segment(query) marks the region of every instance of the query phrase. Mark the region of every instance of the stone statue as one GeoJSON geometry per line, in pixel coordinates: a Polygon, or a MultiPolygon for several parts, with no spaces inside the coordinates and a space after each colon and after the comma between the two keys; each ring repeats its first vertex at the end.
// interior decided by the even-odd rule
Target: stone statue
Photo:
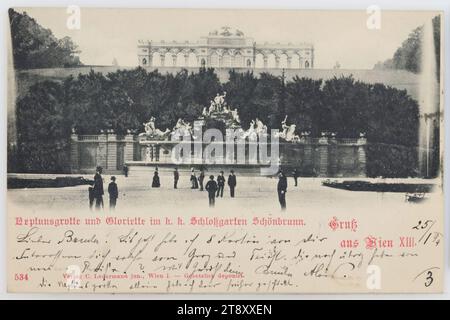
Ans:
{"type": "Polygon", "coordinates": [[[295,135],[296,126],[295,124],[289,125],[287,125],[287,114],[284,119],[281,124],[282,124],[282,132],[278,134],[278,138],[279,137],[287,141],[299,141],[300,137],[296,134],[295,135]]]}
{"type": "Polygon", "coordinates": [[[188,123],[186,123],[183,119],[179,118],[176,124],[173,129],[172,134],[173,134],[176,132],[180,134],[181,136],[185,136],[190,135],[191,137],[193,133],[192,130],[192,126],[188,123]]]}
{"type": "Polygon", "coordinates": [[[145,133],[143,133],[139,134],[139,138],[140,137],[144,136],[150,139],[156,139],[160,140],[163,139],[167,139],[170,133],[170,129],[166,129],[164,132],[159,129],[155,128],[155,123],[156,119],[152,116],[148,122],[143,124],[144,126],[145,133]]]}
{"type": "Polygon", "coordinates": [[[267,133],[267,126],[263,124],[263,122],[258,118],[257,117],[255,122],[256,126],[256,133],[259,134],[263,134],[267,133]]]}
{"type": "Polygon", "coordinates": [[[241,31],[237,29],[236,30],[235,35],[240,37],[244,36],[244,33],[241,31]]]}
{"type": "Polygon", "coordinates": [[[216,110],[215,103],[212,99],[210,102],[209,113],[210,114],[216,110]]]}
{"type": "Polygon", "coordinates": [[[216,96],[214,99],[214,105],[215,105],[214,107],[215,111],[219,111],[220,107],[220,103],[221,97],[218,92],[216,96]]]}
{"type": "Polygon", "coordinates": [[[235,110],[231,110],[231,114],[233,118],[233,121],[238,124],[240,124],[240,120],[237,109],[233,109],[235,110]]]}
{"type": "Polygon", "coordinates": [[[220,100],[220,104],[223,106],[227,103],[225,102],[226,92],[224,91],[222,96],[219,96],[220,100]]]}
{"type": "Polygon", "coordinates": [[[257,133],[255,129],[255,121],[253,120],[252,119],[249,125],[249,129],[245,132],[243,137],[244,139],[248,137],[250,141],[251,140],[256,140],[257,138],[257,133]]]}
{"type": "Polygon", "coordinates": [[[220,35],[225,36],[230,36],[233,34],[229,31],[230,27],[226,26],[225,26],[223,27],[222,28],[223,31],[220,34],[220,35]]]}
{"type": "MultiPolygon", "coordinates": [[[[214,111],[218,112],[222,112],[224,109],[224,108],[226,105],[225,96],[226,98],[226,92],[223,92],[223,96],[218,93],[214,99],[214,111]]],[[[212,105],[211,103],[210,110],[212,105]]]]}

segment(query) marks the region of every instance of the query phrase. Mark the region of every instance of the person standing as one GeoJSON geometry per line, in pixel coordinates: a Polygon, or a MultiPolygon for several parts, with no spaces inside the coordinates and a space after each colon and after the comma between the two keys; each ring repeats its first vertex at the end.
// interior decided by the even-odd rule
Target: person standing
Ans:
{"type": "Polygon", "coordinates": [[[292,173],[294,179],[295,185],[293,186],[297,187],[298,185],[298,176],[299,176],[297,168],[295,168],[292,173]]]}
{"type": "Polygon", "coordinates": [[[196,177],[194,168],[192,168],[191,171],[191,175],[190,179],[191,183],[191,189],[196,189],[198,188],[198,184],[197,177],[196,177]]]}
{"type": "Polygon", "coordinates": [[[128,177],[129,168],[128,167],[125,163],[123,166],[123,173],[125,177],[128,177]]]}
{"type": "Polygon", "coordinates": [[[227,182],[230,189],[230,194],[231,198],[234,198],[235,194],[235,188],[237,184],[236,177],[233,170],[229,171],[231,172],[228,178],[228,182],[227,182]]]}
{"type": "Polygon", "coordinates": [[[179,173],[177,168],[175,168],[173,173],[174,175],[174,189],[177,189],[177,186],[179,178],[179,173]]]}
{"type": "Polygon", "coordinates": [[[89,208],[92,212],[92,209],[94,205],[95,198],[94,193],[94,188],[91,186],[88,187],[89,201],[89,208]]]}
{"type": "Polygon", "coordinates": [[[95,199],[95,206],[96,210],[100,210],[99,209],[104,207],[103,198],[104,191],[103,186],[103,179],[101,175],[102,173],[102,167],[97,165],[96,172],[94,179],[93,195],[95,199]]]}
{"type": "Polygon", "coordinates": [[[159,171],[155,170],[152,183],[152,188],[159,188],[160,186],[160,179],[158,173],[158,172],[159,171]]]}
{"type": "Polygon", "coordinates": [[[224,172],[222,171],[220,171],[220,175],[217,178],[217,183],[218,187],[216,196],[219,197],[220,194],[220,197],[223,197],[223,194],[225,182],[224,172]]]}
{"type": "Polygon", "coordinates": [[[118,188],[116,182],[116,177],[112,175],[110,184],[108,186],[109,200],[110,210],[114,210],[115,209],[118,196],[118,188]]]}
{"type": "Polygon", "coordinates": [[[278,197],[281,208],[284,211],[286,208],[286,201],[287,183],[287,179],[283,172],[281,170],[279,173],[279,179],[277,187],[278,197]]]}
{"type": "Polygon", "coordinates": [[[200,189],[200,191],[203,191],[204,189],[203,184],[205,176],[204,171],[203,169],[202,169],[199,176],[198,180],[200,189]]]}
{"type": "Polygon", "coordinates": [[[205,188],[207,192],[208,190],[209,206],[214,208],[215,204],[216,190],[218,189],[218,185],[217,184],[215,180],[214,182],[214,176],[212,175],[209,176],[210,180],[207,182],[205,188]]]}

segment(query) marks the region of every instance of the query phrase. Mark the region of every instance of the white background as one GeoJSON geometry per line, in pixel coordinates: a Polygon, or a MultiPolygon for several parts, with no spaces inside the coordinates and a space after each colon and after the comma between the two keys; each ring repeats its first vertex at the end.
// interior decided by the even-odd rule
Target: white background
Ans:
{"type": "MultiPolygon", "coordinates": [[[[1,77],[0,84],[1,109],[2,113],[0,127],[2,139],[0,148],[3,152],[0,164],[0,184],[1,188],[0,199],[2,206],[2,217],[0,221],[0,299],[143,299],[232,299],[333,299],[400,299],[450,299],[450,263],[449,259],[450,247],[449,237],[450,233],[448,209],[449,191],[448,193],[449,171],[448,153],[445,155],[444,164],[445,216],[445,294],[396,294],[322,295],[308,295],[304,294],[292,295],[250,295],[246,294],[232,295],[222,295],[152,294],[78,294],[74,293],[66,294],[12,294],[6,292],[6,235],[7,231],[6,218],[6,176],[7,110],[6,106],[7,92],[7,56],[6,43],[10,41],[8,25],[8,7],[28,7],[32,6],[43,7],[57,7],[75,5],[82,7],[170,8],[229,8],[290,9],[323,9],[334,10],[353,9],[364,10],[371,5],[378,5],[381,9],[426,10],[444,10],[444,24],[440,27],[446,31],[444,51],[446,55],[442,58],[442,62],[445,67],[444,74],[444,90],[447,94],[444,110],[450,109],[448,94],[450,86],[447,77],[450,73],[449,27],[450,15],[450,2],[446,0],[389,0],[385,1],[347,0],[336,1],[314,0],[259,0],[255,1],[247,0],[228,0],[224,1],[174,0],[129,0],[125,2],[117,0],[61,1],[47,1],[43,0],[27,1],[18,1],[2,0],[0,4],[1,24],[1,54],[0,71],[1,77]]],[[[448,117],[445,116],[445,150],[450,150],[449,134],[450,130],[448,117]]]]}

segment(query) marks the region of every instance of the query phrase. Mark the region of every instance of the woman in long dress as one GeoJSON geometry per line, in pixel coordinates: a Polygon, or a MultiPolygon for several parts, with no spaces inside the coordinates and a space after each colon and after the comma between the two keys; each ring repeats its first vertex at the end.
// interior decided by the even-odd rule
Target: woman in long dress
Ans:
{"type": "Polygon", "coordinates": [[[160,186],[160,179],[157,171],[155,171],[153,178],[152,184],[152,188],[159,188],[160,186]]]}
{"type": "Polygon", "coordinates": [[[191,183],[191,189],[198,189],[198,181],[193,167],[191,170],[191,175],[190,179],[191,183]]]}

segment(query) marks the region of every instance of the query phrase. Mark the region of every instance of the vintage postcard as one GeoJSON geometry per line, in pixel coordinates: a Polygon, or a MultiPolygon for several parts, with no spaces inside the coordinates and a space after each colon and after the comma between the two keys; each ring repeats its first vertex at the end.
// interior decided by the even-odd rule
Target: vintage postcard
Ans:
{"type": "Polygon", "coordinates": [[[385,11],[373,5],[365,10],[344,11],[81,8],[74,6],[53,8],[9,8],[8,74],[7,275],[9,292],[102,293],[439,293],[444,289],[443,133],[443,14],[439,11],[385,11]]]}

